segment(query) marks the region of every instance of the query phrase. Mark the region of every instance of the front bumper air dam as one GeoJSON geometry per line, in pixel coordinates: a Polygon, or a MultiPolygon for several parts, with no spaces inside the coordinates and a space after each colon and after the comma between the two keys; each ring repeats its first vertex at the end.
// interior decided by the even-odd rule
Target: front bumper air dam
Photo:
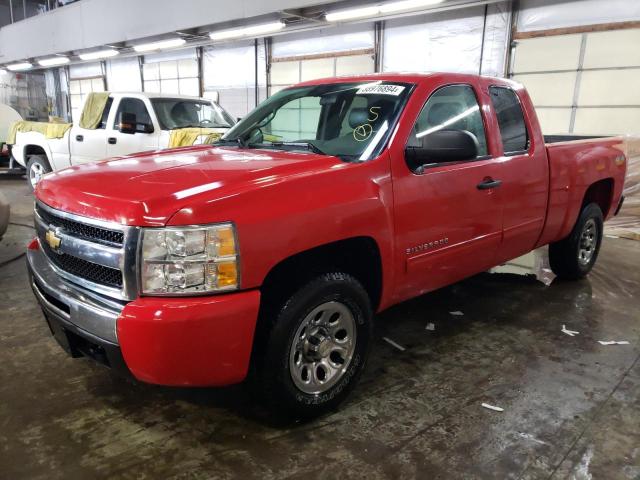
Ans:
{"type": "Polygon", "coordinates": [[[117,334],[122,354],[129,369],[137,379],[148,383],[172,386],[222,386],[240,382],[247,376],[260,300],[260,292],[256,290],[243,292],[190,298],[164,297],[143,297],[126,305],[117,321],[117,334]]]}

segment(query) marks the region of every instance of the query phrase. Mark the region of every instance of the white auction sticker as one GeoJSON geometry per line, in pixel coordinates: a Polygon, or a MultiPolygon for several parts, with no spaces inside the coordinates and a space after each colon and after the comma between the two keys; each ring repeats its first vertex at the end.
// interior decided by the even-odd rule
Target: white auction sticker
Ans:
{"type": "Polygon", "coordinates": [[[400,85],[380,84],[370,84],[361,87],[357,90],[356,94],[365,95],[371,95],[375,94],[380,95],[385,95],[398,96],[403,91],[405,87],[400,85]]]}

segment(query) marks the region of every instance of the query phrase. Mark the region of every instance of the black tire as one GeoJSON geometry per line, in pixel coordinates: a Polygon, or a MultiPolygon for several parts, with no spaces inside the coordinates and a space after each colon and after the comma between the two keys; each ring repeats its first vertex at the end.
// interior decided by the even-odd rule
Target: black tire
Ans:
{"type": "MultiPolygon", "coordinates": [[[[269,324],[255,341],[264,346],[259,356],[254,357],[255,379],[257,390],[274,412],[290,419],[310,419],[335,409],[354,388],[365,366],[372,335],[372,311],[370,299],[361,284],[353,277],[344,273],[334,272],[320,275],[295,292],[275,310],[271,318],[262,319],[269,324]],[[328,390],[313,394],[306,392],[297,386],[294,380],[295,358],[298,354],[293,343],[311,345],[311,340],[318,340],[314,333],[304,333],[308,338],[303,342],[299,330],[309,318],[325,317],[324,311],[315,316],[311,315],[327,305],[336,305],[340,308],[347,307],[345,318],[351,316],[348,321],[355,325],[355,347],[349,361],[343,361],[342,373],[333,379],[325,376],[335,384],[315,385],[328,390]]],[[[321,345],[335,345],[338,333],[334,337],[325,330],[327,336],[321,345]]],[[[314,373],[309,389],[317,379],[314,373]]],[[[321,360],[329,361],[333,352],[321,360]]],[[[306,357],[299,357],[301,362],[308,361],[306,357]]],[[[304,370],[306,363],[301,363],[302,367],[297,370],[304,370]]],[[[298,375],[298,383],[304,376],[298,375]]]]}
{"type": "Polygon", "coordinates": [[[559,278],[573,280],[582,278],[590,272],[597,260],[603,236],[603,215],[599,206],[593,202],[584,206],[570,235],[566,238],[549,246],[549,258],[551,269],[559,278]],[[593,233],[589,248],[585,242],[589,236],[587,230],[591,225],[593,233]],[[587,260],[584,255],[590,252],[587,260]]]}
{"type": "Polygon", "coordinates": [[[41,176],[52,171],[48,161],[45,155],[31,155],[28,160],[26,173],[27,177],[27,181],[29,186],[32,192],[34,190],[37,183],[41,178],[41,176]]]}

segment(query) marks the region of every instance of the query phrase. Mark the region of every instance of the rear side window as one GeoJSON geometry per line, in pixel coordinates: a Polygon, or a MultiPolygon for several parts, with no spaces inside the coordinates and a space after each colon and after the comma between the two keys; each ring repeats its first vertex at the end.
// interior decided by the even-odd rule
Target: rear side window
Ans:
{"type": "Polygon", "coordinates": [[[409,146],[420,146],[421,138],[433,132],[444,129],[455,130],[464,130],[473,134],[479,143],[478,156],[482,157],[487,155],[487,145],[484,126],[478,102],[471,86],[467,85],[449,85],[441,88],[431,95],[419,115],[408,143],[409,146]]]}
{"type": "Polygon", "coordinates": [[[97,128],[100,129],[105,129],[107,125],[107,121],[110,110],[111,107],[113,102],[113,98],[109,97],[105,105],[101,119],[101,120],[97,128]]]}
{"type": "Polygon", "coordinates": [[[489,90],[493,106],[496,113],[505,154],[512,154],[527,151],[529,147],[529,136],[527,131],[522,108],[518,98],[514,91],[508,88],[500,87],[490,87],[489,90]]]}

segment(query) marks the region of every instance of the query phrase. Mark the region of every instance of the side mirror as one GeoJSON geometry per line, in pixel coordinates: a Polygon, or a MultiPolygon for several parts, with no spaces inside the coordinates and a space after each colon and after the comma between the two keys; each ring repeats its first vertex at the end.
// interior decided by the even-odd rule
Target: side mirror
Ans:
{"type": "Polygon", "coordinates": [[[448,162],[471,160],[477,157],[479,147],[477,139],[471,132],[464,130],[439,130],[425,136],[420,139],[422,144],[419,146],[408,146],[405,151],[405,158],[411,169],[415,171],[426,164],[448,162]]]}
{"type": "Polygon", "coordinates": [[[136,133],[137,122],[136,115],[132,113],[125,112],[121,112],[119,118],[119,123],[118,130],[122,133],[128,134],[132,134],[136,133]]]}

